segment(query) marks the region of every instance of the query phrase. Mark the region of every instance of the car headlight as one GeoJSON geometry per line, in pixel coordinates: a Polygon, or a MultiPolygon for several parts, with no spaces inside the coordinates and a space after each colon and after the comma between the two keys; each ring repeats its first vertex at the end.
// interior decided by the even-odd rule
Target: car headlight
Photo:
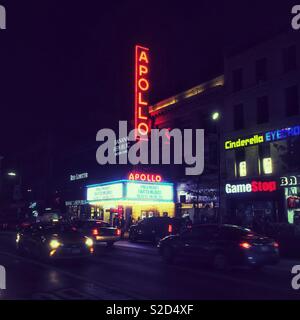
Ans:
{"type": "Polygon", "coordinates": [[[90,238],[86,238],[85,243],[88,247],[92,247],[93,245],[94,244],[92,239],[90,238]]]}
{"type": "Polygon", "coordinates": [[[51,240],[49,244],[52,250],[53,249],[57,249],[60,245],[61,247],[61,244],[58,240],[54,239],[52,240],[51,240]]]}

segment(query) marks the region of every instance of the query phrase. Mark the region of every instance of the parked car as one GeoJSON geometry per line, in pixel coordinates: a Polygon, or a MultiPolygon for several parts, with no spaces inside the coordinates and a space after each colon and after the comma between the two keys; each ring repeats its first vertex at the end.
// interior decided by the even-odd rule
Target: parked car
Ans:
{"type": "Polygon", "coordinates": [[[139,221],[137,224],[131,226],[129,230],[129,240],[133,242],[140,241],[148,241],[156,243],[161,239],[169,235],[175,234],[179,232],[183,225],[184,221],[181,219],[166,217],[150,217],[139,221]]]}
{"type": "Polygon", "coordinates": [[[27,226],[28,226],[35,221],[33,218],[18,217],[15,215],[7,215],[5,216],[1,216],[0,219],[0,231],[16,231],[27,226]]]}
{"type": "Polygon", "coordinates": [[[223,270],[233,266],[248,266],[254,268],[260,268],[269,264],[275,264],[279,262],[279,246],[277,242],[267,237],[258,235],[249,229],[233,225],[197,225],[179,235],[165,237],[160,241],[158,247],[160,253],[167,262],[173,262],[176,258],[180,257],[188,259],[195,259],[213,265],[215,269],[223,270]]]}
{"type": "Polygon", "coordinates": [[[37,258],[48,259],[58,259],[67,258],[71,259],[76,258],[84,258],[90,256],[94,251],[94,246],[93,241],[91,238],[84,236],[73,227],[68,224],[60,223],[49,223],[45,224],[41,223],[37,223],[25,228],[17,233],[16,242],[17,250],[21,253],[25,253],[37,258]]]}
{"type": "Polygon", "coordinates": [[[106,243],[109,247],[113,246],[115,242],[120,240],[121,234],[121,230],[117,228],[112,227],[107,223],[101,220],[78,220],[72,223],[72,225],[81,233],[93,239],[95,245],[97,245],[101,243],[106,243]]]}

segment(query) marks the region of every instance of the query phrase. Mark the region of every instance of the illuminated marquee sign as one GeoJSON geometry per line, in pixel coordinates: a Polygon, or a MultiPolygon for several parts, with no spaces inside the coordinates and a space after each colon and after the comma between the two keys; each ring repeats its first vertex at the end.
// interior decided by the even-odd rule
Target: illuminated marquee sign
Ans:
{"type": "Polygon", "coordinates": [[[300,185],[300,177],[298,176],[283,176],[285,177],[280,177],[280,187],[283,187],[296,186],[300,185]]]}
{"type": "Polygon", "coordinates": [[[246,193],[268,192],[273,192],[277,190],[277,185],[276,181],[252,181],[251,183],[237,184],[226,184],[225,187],[225,191],[227,194],[246,193]]]}
{"type": "Polygon", "coordinates": [[[74,181],[83,179],[87,179],[88,177],[88,173],[82,173],[80,174],[70,175],[70,181],[74,181]]]}
{"type": "Polygon", "coordinates": [[[272,142],[289,138],[290,137],[300,136],[300,127],[299,125],[297,126],[291,127],[270,131],[260,134],[256,134],[250,137],[246,138],[239,138],[235,140],[231,140],[225,141],[225,150],[229,150],[244,147],[255,145],[266,142],[272,142]]]}
{"type": "Polygon", "coordinates": [[[149,82],[149,49],[138,45],[135,48],[135,125],[136,135],[145,136],[150,132],[149,121],[149,114],[148,110],[149,106],[149,102],[148,97],[150,85],[149,82]]]}
{"type": "Polygon", "coordinates": [[[128,175],[128,179],[131,180],[143,181],[152,182],[161,182],[162,180],[162,176],[160,175],[155,174],[139,173],[133,173],[133,172],[128,175]]]}
{"type": "Polygon", "coordinates": [[[127,191],[126,198],[129,200],[152,201],[163,201],[172,202],[174,197],[173,192],[173,185],[171,184],[150,184],[144,183],[128,182],[127,185],[127,191]]]}
{"type": "Polygon", "coordinates": [[[98,186],[90,187],[87,190],[87,201],[97,201],[106,200],[119,199],[123,197],[123,184],[121,183],[116,183],[112,184],[98,186]]]}

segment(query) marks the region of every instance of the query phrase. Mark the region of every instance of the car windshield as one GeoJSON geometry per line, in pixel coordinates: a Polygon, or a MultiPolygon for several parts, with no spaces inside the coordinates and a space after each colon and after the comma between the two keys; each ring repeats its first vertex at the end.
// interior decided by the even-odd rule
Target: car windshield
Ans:
{"type": "Polygon", "coordinates": [[[37,228],[47,234],[54,234],[69,233],[76,232],[76,229],[70,225],[66,224],[51,224],[47,225],[41,225],[37,228]]]}
{"type": "Polygon", "coordinates": [[[221,236],[227,239],[234,240],[236,240],[244,238],[252,238],[258,236],[253,231],[247,228],[231,226],[226,226],[221,229],[221,236]]]}

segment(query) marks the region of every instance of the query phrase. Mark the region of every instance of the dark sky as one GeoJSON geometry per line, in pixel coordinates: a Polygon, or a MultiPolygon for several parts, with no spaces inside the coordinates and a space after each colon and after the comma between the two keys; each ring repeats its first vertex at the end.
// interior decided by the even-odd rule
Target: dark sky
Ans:
{"type": "Polygon", "coordinates": [[[273,1],[215,1],[209,0],[187,1],[125,1],[92,1],[42,0],[37,1],[23,0],[0,0],[0,4],[5,5],[7,10],[7,31],[0,31],[0,104],[1,110],[0,135],[0,153],[13,153],[21,148],[26,148],[38,140],[43,138],[45,133],[50,131],[55,134],[57,143],[67,143],[71,136],[72,141],[88,140],[95,141],[96,131],[104,127],[112,127],[121,119],[132,119],[133,106],[133,44],[140,43],[151,48],[152,84],[151,101],[155,102],[184,90],[222,73],[224,48],[246,42],[251,42],[289,25],[291,7],[296,1],[281,0],[273,1]]]}

